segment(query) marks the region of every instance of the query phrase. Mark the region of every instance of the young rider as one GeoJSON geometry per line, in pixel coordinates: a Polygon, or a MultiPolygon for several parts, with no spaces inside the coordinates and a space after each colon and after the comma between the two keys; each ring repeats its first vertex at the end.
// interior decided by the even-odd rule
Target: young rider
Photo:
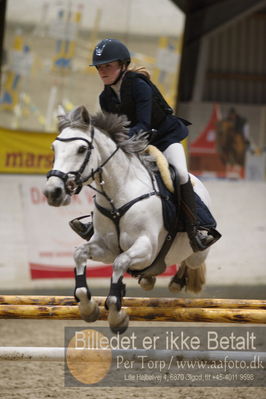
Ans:
{"type": "MultiPolygon", "coordinates": [[[[129,129],[129,137],[141,131],[150,131],[154,129],[150,142],[163,152],[169,163],[175,167],[179,178],[181,191],[182,205],[185,216],[185,226],[193,251],[197,252],[205,249],[214,243],[216,239],[211,235],[204,235],[197,227],[197,222],[195,198],[187,167],[185,153],[181,142],[188,134],[187,127],[190,123],[173,115],[173,111],[168,105],[158,90],[149,79],[149,73],[143,68],[133,71],[128,68],[131,61],[130,53],[126,46],[118,40],[112,39],[105,39],[98,43],[93,53],[92,66],[95,66],[104,85],[104,89],[99,98],[101,109],[106,112],[126,115],[130,122],[129,129]]],[[[74,230],[84,238],[86,238],[87,225],[75,219],[74,230]]]]}

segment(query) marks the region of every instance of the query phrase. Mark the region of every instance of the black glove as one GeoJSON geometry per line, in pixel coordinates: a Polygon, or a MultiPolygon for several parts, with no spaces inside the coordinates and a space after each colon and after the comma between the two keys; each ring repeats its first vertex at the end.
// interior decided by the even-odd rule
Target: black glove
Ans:
{"type": "Polygon", "coordinates": [[[158,132],[156,129],[151,129],[149,130],[145,132],[144,131],[144,136],[148,141],[150,143],[153,141],[156,136],[158,132]]]}

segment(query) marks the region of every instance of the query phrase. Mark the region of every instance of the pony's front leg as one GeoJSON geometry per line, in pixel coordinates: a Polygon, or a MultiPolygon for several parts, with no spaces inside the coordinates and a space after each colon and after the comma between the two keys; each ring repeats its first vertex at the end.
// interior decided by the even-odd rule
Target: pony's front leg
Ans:
{"type": "Polygon", "coordinates": [[[89,289],[87,285],[86,276],[86,265],[82,264],[80,265],[76,263],[75,274],[75,283],[74,296],[79,304],[79,309],[81,318],[85,321],[89,322],[93,322],[97,320],[99,315],[99,308],[97,303],[91,298],[91,294],[89,289]]]}
{"type": "Polygon", "coordinates": [[[97,320],[99,315],[99,308],[97,303],[91,298],[91,294],[87,284],[86,277],[86,265],[87,259],[86,255],[81,251],[79,246],[74,254],[74,259],[76,264],[75,273],[75,283],[74,296],[79,304],[79,309],[81,318],[85,321],[89,322],[93,322],[97,320]]]}
{"type": "Polygon", "coordinates": [[[122,309],[122,299],[125,295],[126,291],[126,287],[123,283],[123,278],[124,274],[131,266],[139,264],[145,264],[151,260],[152,254],[152,245],[150,239],[146,236],[140,236],[129,249],[118,256],[116,258],[113,265],[113,271],[109,293],[104,307],[109,310],[108,316],[108,320],[111,330],[115,333],[123,333],[128,328],[129,317],[126,312],[122,309]]]}
{"type": "Polygon", "coordinates": [[[79,304],[80,315],[82,319],[88,322],[92,322],[98,319],[99,313],[99,308],[97,303],[91,298],[91,294],[87,284],[86,277],[86,269],[87,259],[96,259],[98,255],[103,256],[104,253],[109,255],[106,255],[106,259],[111,256],[107,249],[103,244],[97,243],[95,239],[91,239],[90,242],[76,248],[74,255],[74,259],[76,264],[75,273],[75,286],[74,295],[76,299],[79,304]]]}

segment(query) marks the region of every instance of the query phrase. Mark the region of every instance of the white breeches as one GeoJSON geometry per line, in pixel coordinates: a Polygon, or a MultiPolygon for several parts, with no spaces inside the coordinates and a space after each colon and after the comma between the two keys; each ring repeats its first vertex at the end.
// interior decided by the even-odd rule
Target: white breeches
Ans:
{"type": "Polygon", "coordinates": [[[180,185],[186,184],[189,178],[185,153],[183,146],[179,143],[174,143],[169,146],[163,153],[167,159],[169,163],[173,165],[176,169],[180,180],[180,185]]]}

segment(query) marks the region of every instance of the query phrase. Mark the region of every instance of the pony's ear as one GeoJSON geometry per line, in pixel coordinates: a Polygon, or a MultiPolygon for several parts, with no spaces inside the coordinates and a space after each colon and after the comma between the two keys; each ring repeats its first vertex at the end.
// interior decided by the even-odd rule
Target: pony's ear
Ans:
{"type": "Polygon", "coordinates": [[[84,123],[85,122],[86,124],[90,124],[90,117],[88,111],[84,105],[83,105],[79,107],[80,111],[80,117],[84,123]]]}
{"type": "Polygon", "coordinates": [[[59,104],[57,108],[57,116],[58,118],[62,117],[66,115],[66,112],[63,106],[64,105],[59,104]]]}

